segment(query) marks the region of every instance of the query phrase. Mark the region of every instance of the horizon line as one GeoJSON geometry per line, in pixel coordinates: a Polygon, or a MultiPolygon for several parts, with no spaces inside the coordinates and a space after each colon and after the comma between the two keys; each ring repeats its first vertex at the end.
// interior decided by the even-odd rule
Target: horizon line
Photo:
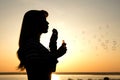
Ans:
{"type": "MultiPolygon", "coordinates": [[[[53,74],[64,75],[120,75],[120,72],[53,72],[53,74]]],[[[26,75],[26,72],[0,72],[0,75],[26,75]]]]}

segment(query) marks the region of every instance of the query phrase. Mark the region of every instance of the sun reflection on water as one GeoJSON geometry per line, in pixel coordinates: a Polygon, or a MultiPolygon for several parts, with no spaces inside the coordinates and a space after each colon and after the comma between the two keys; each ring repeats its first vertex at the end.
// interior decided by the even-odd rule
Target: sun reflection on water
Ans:
{"type": "Polygon", "coordinates": [[[51,80],[60,80],[59,76],[55,74],[52,74],[51,80]]]}

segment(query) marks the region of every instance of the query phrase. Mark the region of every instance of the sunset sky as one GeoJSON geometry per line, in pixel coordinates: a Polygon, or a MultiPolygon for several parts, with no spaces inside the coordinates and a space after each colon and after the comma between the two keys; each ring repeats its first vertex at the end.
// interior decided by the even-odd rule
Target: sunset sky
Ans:
{"type": "Polygon", "coordinates": [[[67,44],[67,52],[63,57],[59,58],[59,62],[57,65],[57,72],[120,72],[120,0],[0,0],[0,72],[13,72],[18,71],[16,72],[20,71],[15,69],[19,63],[19,61],[16,55],[16,54],[18,47],[18,43],[23,17],[26,11],[33,9],[38,10],[44,10],[48,11],[49,15],[47,19],[50,24],[49,25],[49,29],[48,33],[42,35],[41,38],[41,42],[44,46],[48,48],[49,41],[51,34],[52,29],[55,28],[58,30],[58,48],[61,44],[64,39],[67,44]]]}

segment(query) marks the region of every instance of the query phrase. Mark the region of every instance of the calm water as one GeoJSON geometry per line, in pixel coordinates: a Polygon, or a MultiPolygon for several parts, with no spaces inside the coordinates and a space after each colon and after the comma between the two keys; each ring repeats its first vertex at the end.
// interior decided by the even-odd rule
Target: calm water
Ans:
{"type": "MultiPolygon", "coordinates": [[[[120,75],[65,75],[59,74],[61,75],[53,74],[53,76],[52,80],[103,80],[104,77],[109,77],[110,79],[111,80],[120,80],[120,75]]],[[[0,75],[0,80],[27,80],[27,75],[0,75]]]]}

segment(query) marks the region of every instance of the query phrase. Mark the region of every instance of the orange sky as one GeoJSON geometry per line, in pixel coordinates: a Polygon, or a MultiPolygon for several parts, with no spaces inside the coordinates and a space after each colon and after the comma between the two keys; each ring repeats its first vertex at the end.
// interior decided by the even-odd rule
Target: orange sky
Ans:
{"type": "Polygon", "coordinates": [[[48,48],[49,40],[51,33],[52,29],[55,28],[58,30],[59,34],[58,43],[58,48],[64,39],[67,44],[68,52],[62,57],[58,59],[60,61],[57,65],[57,72],[110,72],[120,72],[120,59],[119,61],[120,55],[120,39],[119,35],[120,29],[120,4],[119,6],[120,0],[59,0],[61,1],[54,0],[48,1],[50,0],[19,0],[21,1],[15,0],[8,1],[4,0],[1,0],[0,3],[0,26],[0,58],[0,72],[17,71],[16,68],[19,63],[19,61],[16,56],[16,52],[18,48],[18,43],[21,26],[24,13],[29,10],[32,9],[39,9],[39,10],[43,9],[48,11],[49,13],[48,19],[49,25],[49,31],[47,34],[43,34],[41,38],[41,42],[48,48]]]}

